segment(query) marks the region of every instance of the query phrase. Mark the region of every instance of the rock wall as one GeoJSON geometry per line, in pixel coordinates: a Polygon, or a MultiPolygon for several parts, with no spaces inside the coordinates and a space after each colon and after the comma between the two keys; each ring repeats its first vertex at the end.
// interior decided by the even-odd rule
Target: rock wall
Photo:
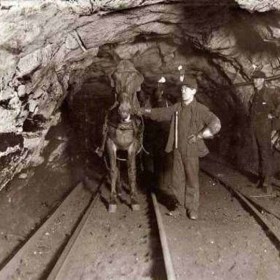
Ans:
{"type": "MultiPolygon", "coordinates": [[[[109,77],[121,59],[130,59],[144,76],[146,89],[151,91],[160,76],[164,75],[167,79],[167,90],[176,95],[174,84],[178,84],[177,66],[183,64],[187,74],[197,75],[200,87],[198,97],[220,116],[223,122],[222,140],[219,146],[220,153],[226,155],[231,152],[232,141],[236,141],[250,155],[251,138],[238,142],[240,134],[247,135],[247,105],[252,92],[251,84],[241,87],[233,86],[237,83],[249,83],[254,64],[260,66],[268,76],[280,74],[279,55],[280,16],[275,12],[253,14],[237,6],[250,10],[266,11],[268,8],[249,1],[226,1],[221,4],[217,1],[143,1],[2,1],[0,8],[0,189],[4,187],[13,176],[23,168],[41,163],[43,159],[39,156],[46,144],[45,137],[51,126],[59,121],[59,109],[67,94],[70,101],[74,99],[75,94],[83,94],[82,86],[89,81],[93,96],[101,84],[106,83],[106,91],[110,85],[109,77]]],[[[247,159],[243,154],[236,158],[241,162],[246,163],[247,159]]],[[[270,86],[275,87],[279,85],[279,80],[271,81],[270,86]]],[[[277,3],[272,5],[269,9],[278,9],[277,3]]]]}

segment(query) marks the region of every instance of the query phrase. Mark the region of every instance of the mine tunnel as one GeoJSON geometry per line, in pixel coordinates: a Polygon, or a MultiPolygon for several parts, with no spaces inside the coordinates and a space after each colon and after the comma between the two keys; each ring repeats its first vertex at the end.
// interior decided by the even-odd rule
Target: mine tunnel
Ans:
{"type": "MultiPolygon", "coordinates": [[[[223,1],[118,1],[62,1],[1,1],[0,6],[0,203],[0,279],[234,279],[277,279],[280,271],[279,253],[280,123],[279,116],[271,114],[272,127],[268,145],[271,149],[270,159],[272,192],[267,193],[258,187],[258,173],[262,160],[252,127],[251,104],[255,94],[254,73],[260,72],[264,75],[265,85],[272,93],[263,105],[271,101],[280,109],[280,65],[279,54],[280,20],[278,1],[254,1],[231,0],[223,1]],[[137,97],[141,108],[150,108],[161,79],[165,78],[163,95],[171,106],[181,101],[182,77],[195,79],[197,86],[195,99],[217,116],[221,123],[220,131],[205,142],[210,152],[201,162],[200,181],[200,208],[198,221],[189,220],[182,204],[172,211],[167,207],[170,197],[160,197],[153,173],[157,167],[150,149],[152,140],[161,138],[158,124],[141,115],[144,128],[143,147],[136,160],[140,211],[131,211],[129,204],[129,187],[126,160],[119,163],[127,198],[119,201],[117,213],[108,213],[110,190],[110,166],[108,156],[99,157],[95,150],[102,145],[102,133],[106,115],[117,99],[115,72],[122,61],[128,61],[144,80],[130,93],[137,97]],[[159,209],[170,249],[166,250],[157,210],[153,210],[154,204],[159,209]],[[98,192],[98,203],[90,211],[92,198],[98,192]],[[174,271],[169,269],[170,261],[166,261],[170,252],[174,271]],[[78,229],[81,236],[71,243],[78,229]],[[87,214],[89,221],[80,226],[87,214]],[[155,139],[148,136],[158,133],[155,139]],[[80,256],[77,261],[74,257],[75,253],[80,256]]],[[[120,157],[126,158],[128,154],[122,153],[120,157]]]]}

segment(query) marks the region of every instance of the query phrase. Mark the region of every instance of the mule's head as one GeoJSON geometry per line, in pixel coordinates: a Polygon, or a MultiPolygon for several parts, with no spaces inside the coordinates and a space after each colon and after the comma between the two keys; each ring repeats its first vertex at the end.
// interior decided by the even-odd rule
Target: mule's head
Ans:
{"type": "Polygon", "coordinates": [[[126,93],[122,93],[119,98],[119,103],[118,112],[121,119],[121,121],[129,121],[132,112],[132,108],[130,99],[128,94],[126,93]]]}

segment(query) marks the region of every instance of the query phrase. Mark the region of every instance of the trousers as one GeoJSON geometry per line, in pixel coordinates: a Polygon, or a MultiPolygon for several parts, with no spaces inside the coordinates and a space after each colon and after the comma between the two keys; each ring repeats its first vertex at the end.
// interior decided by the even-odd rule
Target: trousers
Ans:
{"type": "Polygon", "coordinates": [[[258,152],[259,164],[258,169],[259,167],[259,175],[262,182],[269,182],[273,172],[272,171],[272,151],[271,144],[270,133],[261,133],[257,131],[256,130],[254,134],[255,138],[258,152]]]}
{"type": "Polygon", "coordinates": [[[173,169],[172,180],[175,193],[179,201],[186,209],[191,210],[198,210],[199,204],[199,157],[188,157],[180,152],[179,150],[175,150],[174,152],[173,169]]]}

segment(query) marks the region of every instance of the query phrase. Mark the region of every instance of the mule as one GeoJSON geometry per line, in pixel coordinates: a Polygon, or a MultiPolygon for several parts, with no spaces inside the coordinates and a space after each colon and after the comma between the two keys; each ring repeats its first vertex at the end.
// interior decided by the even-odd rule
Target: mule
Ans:
{"type": "Polygon", "coordinates": [[[140,117],[133,113],[130,97],[127,93],[121,93],[119,96],[119,100],[116,105],[109,111],[106,118],[107,125],[107,137],[106,144],[107,152],[109,156],[110,164],[111,192],[110,195],[108,211],[112,213],[116,212],[117,208],[117,189],[116,187],[119,179],[120,173],[119,167],[117,163],[117,153],[119,150],[128,152],[127,153],[128,179],[130,187],[131,208],[135,211],[140,209],[140,206],[137,200],[136,179],[136,154],[140,151],[142,143],[143,125],[140,117]]]}

